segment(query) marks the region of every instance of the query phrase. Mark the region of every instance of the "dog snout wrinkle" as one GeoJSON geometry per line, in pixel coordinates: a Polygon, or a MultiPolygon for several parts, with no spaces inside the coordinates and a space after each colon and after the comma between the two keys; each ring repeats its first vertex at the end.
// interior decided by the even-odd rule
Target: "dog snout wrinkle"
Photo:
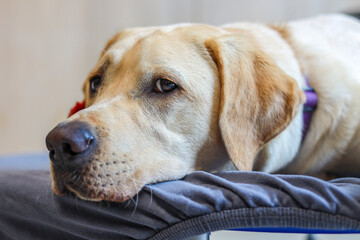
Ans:
{"type": "Polygon", "coordinates": [[[68,123],[60,124],[50,131],[46,138],[46,144],[49,151],[50,159],[55,165],[60,166],[66,169],[72,168],[85,163],[87,158],[95,144],[96,140],[94,136],[91,132],[90,127],[87,123],[83,122],[70,122],[68,123]]]}

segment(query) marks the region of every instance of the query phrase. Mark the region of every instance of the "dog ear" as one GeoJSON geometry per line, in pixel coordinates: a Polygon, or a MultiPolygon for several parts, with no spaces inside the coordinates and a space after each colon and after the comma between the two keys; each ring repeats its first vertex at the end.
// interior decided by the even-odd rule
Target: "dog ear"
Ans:
{"type": "Polygon", "coordinates": [[[240,170],[252,170],[254,160],[258,151],[268,142],[286,128],[299,109],[301,104],[305,101],[305,97],[295,80],[282,71],[275,63],[274,61],[252,43],[244,37],[239,35],[227,35],[205,41],[205,46],[218,67],[221,84],[221,100],[219,122],[222,137],[229,155],[235,166],[240,170]]]}

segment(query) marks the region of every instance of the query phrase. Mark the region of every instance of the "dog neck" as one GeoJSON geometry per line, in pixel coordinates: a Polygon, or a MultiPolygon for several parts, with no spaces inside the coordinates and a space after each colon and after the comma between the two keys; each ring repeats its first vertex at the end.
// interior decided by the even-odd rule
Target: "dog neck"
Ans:
{"type": "Polygon", "coordinates": [[[303,128],[302,141],[304,140],[308,131],[309,130],[313,112],[316,110],[317,105],[318,101],[318,97],[315,91],[310,85],[307,77],[305,77],[306,87],[304,90],[305,95],[306,97],[306,101],[303,107],[303,128]]]}
{"type": "Polygon", "coordinates": [[[311,88],[307,78],[305,77],[306,84],[304,88],[304,92],[306,96],[306,101],[303,106],[303,110],[298,113],[288,127],[276,137],[266,144],[258,154],[257,154],[254,165],[253,170],[258,171],[271,172],[275,172],[284,167],[293,160],[296,156],[305,138],[308,131],[309,131],[312,115],[315,110],[317,105],[318,99],[317,95],[313,88],[311,88]]]}

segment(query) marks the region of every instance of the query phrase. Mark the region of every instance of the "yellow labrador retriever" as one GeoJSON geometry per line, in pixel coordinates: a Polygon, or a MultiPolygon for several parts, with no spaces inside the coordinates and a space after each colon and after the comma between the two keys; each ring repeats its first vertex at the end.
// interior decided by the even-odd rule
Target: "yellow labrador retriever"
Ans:
{"type": "Polygon", "coordinates": [[[278,25],[269,25],[242,23],[218,27],[193,24],[159,27],[127,29],[114,36],[105,47],[97,64],[84,84],[85,108],[61,123],[49,133],[46,140],[50,155],[54,192],[60,195],[67,189],[82,198],[95,201],[103,200],[124,201],[134,196],[145,184],[181,178],[192,171],[201,170],[212,172],[231,168],[232,163],[238,170],[307,174],[321,176],[327,173],[360,175],[360,25],[355,19],[340,15],[330,15],[278,25]],[[303,90],[307,88],[306,78],[318,95],[317,109],[313,113],[309,130],[303,134],[303,106],[306,100],[303,90]]]}

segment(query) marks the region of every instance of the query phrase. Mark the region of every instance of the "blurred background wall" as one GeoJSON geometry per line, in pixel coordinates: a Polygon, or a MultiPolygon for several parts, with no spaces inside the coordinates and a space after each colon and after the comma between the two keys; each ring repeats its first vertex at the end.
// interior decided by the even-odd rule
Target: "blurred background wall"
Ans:
{"type": "Polygon", "coordinates": [[[52,129],[58,122],[66,118],[69,110],[76,100],[82,100],[81,87],[87,74],[95,64],[102,48],[108,39],[114,34],[123,28],[140,26],[163,25],[181,22],[194,22],[218,25],[231,22],[244,21],[275,22],[301,18],[323,13],[338,12],[360,12],[360,0],[173,0],[63,0],[59,1],[47,0],[0,0],[0,155],[5,155],[17,153],[44,152],[45,148],[44,139],[48,131],[52,129]]]}

